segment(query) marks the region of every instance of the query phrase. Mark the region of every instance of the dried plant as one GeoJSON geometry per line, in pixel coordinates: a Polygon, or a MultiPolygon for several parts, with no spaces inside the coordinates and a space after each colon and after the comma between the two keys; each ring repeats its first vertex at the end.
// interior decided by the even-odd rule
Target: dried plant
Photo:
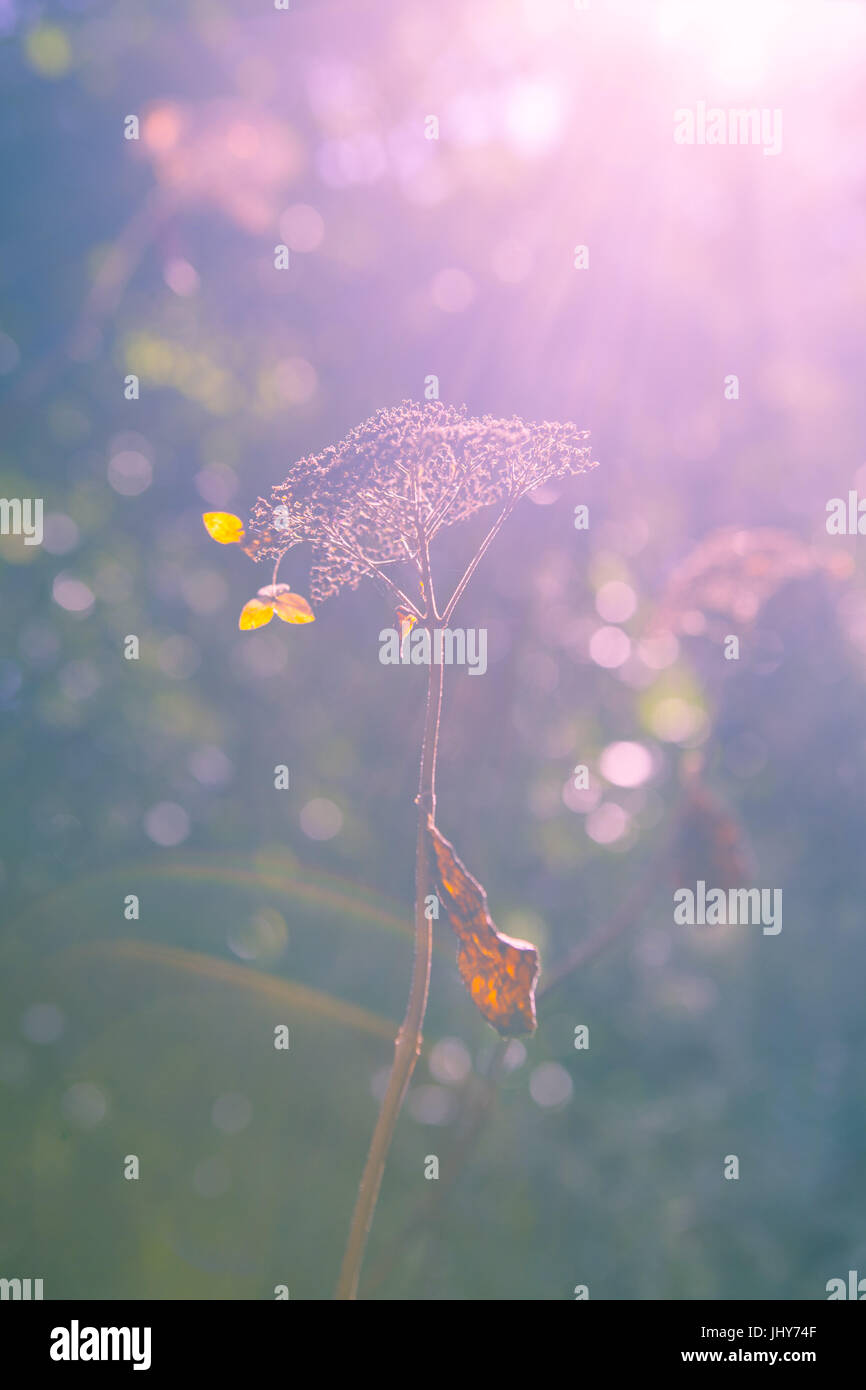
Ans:
{"type": "MultiPolygon", "coordinates": [[[[393,601],[403,630],[417,624],[429,630],[431,645],[448,625],[473,573],[520,498],[551,479],[592,469],[587,432],[570,425],[469,417],[464,408],[405,402],[398,407],[382,410],[323,452],[300,459],[266,499],[257,499],[248,526],[227,513],[207,513],[203,520],[214,540],[238,544],[257,561],[273,561],[272,579],[242,610],[240,627],[256,627],[276,616],[289,623],[309,623],[315,616],[307,601],[276,581],[282,556],[302,541],[312,546],[311,598],[314,605],[369,576],[393,601]],[[494,504],[496,517],[446,602],[437,599],[430,549],[440,531],[494,504]]],[[[441,903],[458,939],[458,967],[472,998],[484,1017],[505,1036],[534,1031],[538,955],[533,945],[500,934],[489,914],[485,890],[466,869],[436,825],[436,767],[445,663],[434,658],[429,663],[424,731],[420,756],[415,874],[415,955],[407,1010],[395,1042],[394,1061],[363,1172],[336,1297],[355,1299],[363,1254],[394,1129],[422,1043],[432,953],[432,922],[425,906],[432,895],[441,903]]]]}
{"type": "Polygon", "coordinates": [[[676,632],[697,632],[709,627],[713,633],[723,632],[726,622],[752,623],[766,604],[786,583],[822,572],[837,580],[847,578],[851,568],[850,557],[818,549],[792,534],[775,528],[726,527],[710,532],[689,553],[671,574],[653,624],[654,630],[667,629],[676,632]]]}

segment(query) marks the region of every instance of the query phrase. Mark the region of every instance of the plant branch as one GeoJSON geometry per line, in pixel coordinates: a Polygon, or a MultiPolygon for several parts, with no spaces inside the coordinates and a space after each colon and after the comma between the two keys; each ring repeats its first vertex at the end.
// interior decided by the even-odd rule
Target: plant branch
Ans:
{"type": "Polygon", "coordinates": [[[450,620],[458,602],[482,558],[493,541],[518,500],[518,495],[512,494],[508,498],[505,505],[498,518],[484,539],[455,589],[443,615],[446,625],[450,620]]]}
{"type": "MultiPolygon", "coordinates": [[[[385,1280],[412,1237],[424,1231],[444,1205],[482,1131],[497,1095],[499,1082],[502,1077],[509,1040],[501,1038],[495,1045],[484,1076],[470,1077],[455,1124],[452,1143],[442,1162],[441,1180],[390,1243],[371,1273],[370,1288],[378,1288],[385,1280]]],[[[645,911],[658,878],[659,864],[670,851],[671,841],[665,840],[653,855],[646,871],[641,875],[613,917],[603,926],[580,942],[548,973],[538,989],[539,1000],[560,985],[576,970],[588,964],[606,951],[615,942],[638,924],[645,911]]]]}
{"type": "Polygon", "coordinates": [[[331,527],[326,527],[325,530],[329,540],[364,565],[373,577],[382,583],[395,599],[418,619],[422,619],[423,615],[405,593],[391,580],[389,576],[372,561],[359,549],[351,546],[331,527]]]}
{"type": "Polygon", "coordinates": [[[425,599],[426,614],[435,622],[439,616],[437,610],[433,588],[429,549],[429,538],[421,514],[421,503],[418,485],[417,468],[412,475],[415,511],[416,531],[421,581],[425,599]]]}
{"type": "Polygon", "coordinates": [[[405,1016],[396,1038],[393,1064],[364,1167],[336,1294],[337,1300],[356,1300],[362,1261],[388,1155],[399,1114],[423,1042],[422,1031],[429,988],[432,948],[432,923],[425,914],[425,901],[431,880],[427,843],[428,826],[435,814],[435,779],[438,733],[442,701],[444,665],[431,662],[429,669],[425,720],[419,779],[415,877],[415,950],[410,992],[405,1016]]]}
{"type": "Polygon", "coordinates": [[[445,444],[445,448],[450,456],[455,472],[459,474],[457,483],[450,493],[444,495],[437,506],[432,509],[428,522],[428,540],[432,541],[439,530],[445,523],[445,518],[459,495],[467,476],[467,470],[465,464],[461,466],[449,444],[445,444]]]}

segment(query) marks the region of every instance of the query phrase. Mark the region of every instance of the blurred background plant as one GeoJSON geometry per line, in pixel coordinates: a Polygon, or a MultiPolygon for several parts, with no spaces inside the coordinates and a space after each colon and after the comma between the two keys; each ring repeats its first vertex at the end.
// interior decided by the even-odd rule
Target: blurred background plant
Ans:
{"type": "MultiPolygon", "coordinates": [[[[1,495],[45,497],[45,545],[0,536],[0,662],[3,946],[0,958],[1,1272],[45,1278],[46,1297],[269,1298],[280,1283],[296,1298],[330,1296],[411,959],[411,802],[424,671],[379,666],[377,633],[394,615],[367,585],[323,609],[314,628],[225,635],[248,591],[248,560],[217,564],[200,513],[233,509],[382,405],[423,397],[428,379],[471,412],[589,423],[602,469],[524,500],[467,593],[462,623],[489,628],[488,675],[448,681],[439,797],[460,809],[459,852],[487,886],[498,925],[539,945],[547,979],[536,1036],[505,1051],[465,998],[446,928],[438,938],[425,1046],[398,1131],[370,1248],[369,1297],[560,1299],[587,1282],[593,1298],[822,1297],[827,1278],[864,1263],[862,804],[866,627],[859,541],[825,535],[825,502],[866,484],[863,462],[861,153],[863,6],[825,3],[751,8],[612,0],[584,12],[554,0],[296,6],[286,15],[256,3],[2,3],[4,205],[0,218],[1,495]],[[782,935],[673,928],[672,888],[743,865],[785,894],[782,935]],[[674,145],[673,109],[699,101],[783,108],[784,153],[674,145]],[[423,1178],[426,1155],[442,1155],[441,1198],[423,1178]],[[740,1155],[741,1181],[721,1180],[724,1154],[740,1155]],[[740,661],[722,658],[723,633],[740,635],[740,661]],[[275,1024],[291,1027],[290,1052],[273,1050],[275,1024]],[[274,791],[274,764],[291,768],[290,791],[274,791]],[[141,660],[122,659],[125,635],[140,636],[141,660]],[[126,115],[141,116],[141,140],[123,140],[126,115]],[[141,1181],[122,1178],[128,1153],[141,1157],[141,1181]],[[140,400],[123,399],[126,374],[140,376],[140,400]],[[290,270],[274,270],[275,244],[290,247],[290,270]],[[590,270],[574,269],[575,245],[590,247],[590,270]],[[571,526],[576,505],[589,506],[589,530],[571,526]]],[[[299,556],[279,576],[303,594],[309,557],[299,556]]]]}

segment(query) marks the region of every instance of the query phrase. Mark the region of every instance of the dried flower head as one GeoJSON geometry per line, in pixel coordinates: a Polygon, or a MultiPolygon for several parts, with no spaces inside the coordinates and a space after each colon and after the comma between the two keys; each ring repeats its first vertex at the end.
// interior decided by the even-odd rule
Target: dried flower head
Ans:
{"type": "Polygon", "coordinates": [[[672,573],[653,625],[655,630],[690,631],[689,621],[695,614],[717,624],[716,620],[752,623],[765,604],[787,583],[822,570],[837,578],[846,578],[848,558],[826,553],[783,530],[766,527],[753,528],[725,527],[714,531],[705,536],[672,573]]]}
{"type": "Polygon", "coordinates": [[[311,596],[315,604],[389,565],[405,561],[421,569],[421,551],[443,527],[461,521],[482,507],[499,501],[513,507],[519,498],[550,479],[592,468],[587,433],[570,424],[526,423],[519,419],[471,418],[464,410],[436,402],[383,409],[353,430],[339,444],[298,460],[268,497],[255,503],[243,547],[257,559],[279,560],[290,547],[305,541],[312,544],[311,596]]]}

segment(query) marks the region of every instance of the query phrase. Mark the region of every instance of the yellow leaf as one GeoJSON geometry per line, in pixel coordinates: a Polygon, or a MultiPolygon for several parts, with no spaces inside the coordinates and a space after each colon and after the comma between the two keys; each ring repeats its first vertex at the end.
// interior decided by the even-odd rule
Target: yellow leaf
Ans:
{"type": "Polygon", "coordinates": [[[289,594],[276,599],[274,606],[277,616],[287,623],[303,624],[315,621],[315,616],[306,599],[299,595],[289,594]]]}
{"type": "Polygon", "coordinates": [[[300,624],[315,621],[315,615],[306,599],[292,592],[287,584],[277,584],[264,587],[258,591],[258,597],[271,604],[278,617],[287,623],[300,624]]]}
{"type": "Polygon", "coordinates": [[[202,520],[211,538],[221,544],[235,544],[240,542],[244,535],[244,527],[240,518],[233,514],[225,512],[210,512],[203,515],[202,520]]]}
{"type": "Polygon", "coordinates": [[[245,604],[241,612],[238,625],[241,631],[252,630],[263,626],[270,622],[275,611],[271,604],[263,603],[257,598],[253,598],[245,604]]]}

